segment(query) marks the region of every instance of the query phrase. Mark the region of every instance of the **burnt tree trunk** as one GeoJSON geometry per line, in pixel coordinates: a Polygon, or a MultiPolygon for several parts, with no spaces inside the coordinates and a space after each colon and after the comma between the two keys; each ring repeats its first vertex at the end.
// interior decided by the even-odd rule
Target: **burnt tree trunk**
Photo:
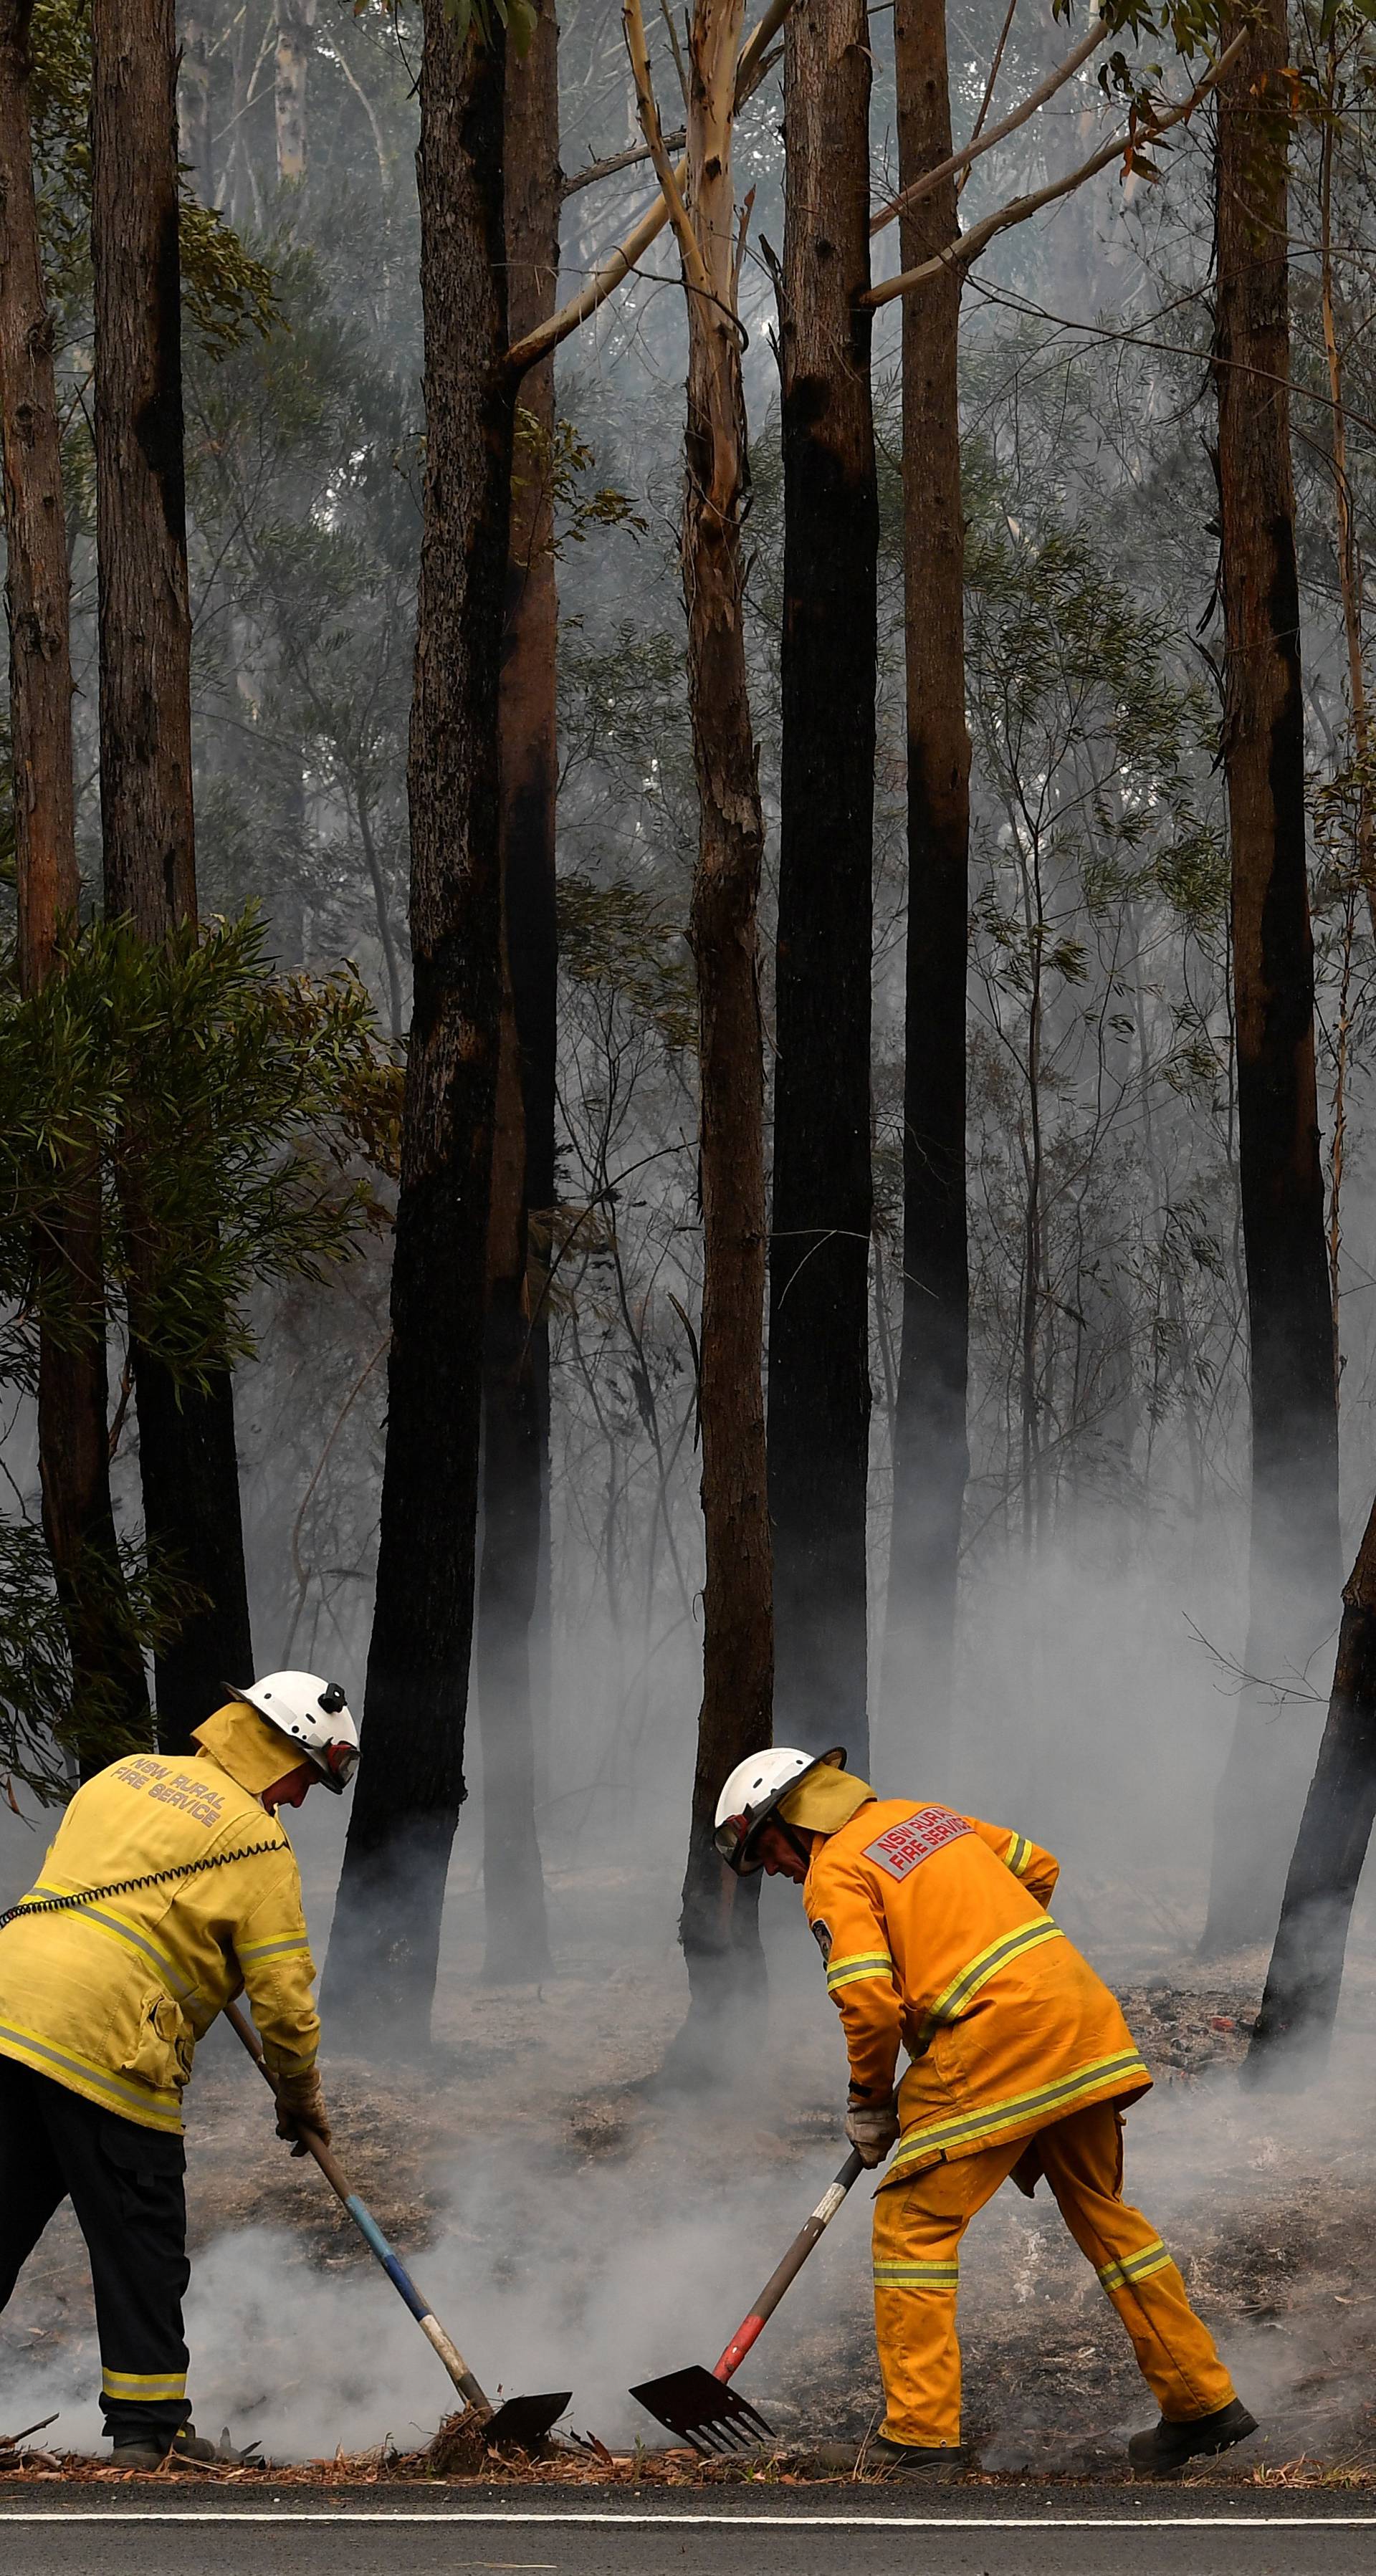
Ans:
{"type": "Polygon", "coordinates": [[[817,1751],[839,1742],[862,1773],[868,1761],[866,1520],[869,1428],[870,1066],[878,504],[870,379],[871,318],[855,301],[868,285],[870,51],[864,0],[799,0],[787,23],[785,45],[786,218],[779,329],[785,528],[772,1236],[770,1253],[768,1460],[774,1555],[775,1725],[786,1741],[817,1751]]]}
{"type": "Polygon", "coordinates": [[[1287,19],[1284,0],[1267,0],[1238,62],[1219,87],[1216,159],[1216,373],[1225,675],[1223,749],[1232,842],[1232,936],[1238,1089],[1238,1153],[1251,1346],[1252,1505],[1246,1687],[1218,1800],[1206,1954],[1271,1934],[1276,1919],[1307,1753],[1305,1730],[1276,1707],[1275,1680],[1300,1674],[1329,1626],[1340,1580],[1334,1351],[1315,1073],[1313,952],[1307,886],[1304,742],[1294,498],[1289,436],[1287,19]]]}
{"type": "MultiPolygon", "coordinates": [[[[959,271],[951,268],[902,301],[902,380],[908,844],[903,1175],[904,1179],[902,1332],[894,1435],[893,1510],[881,1698],[885,1718],[938,1787],[945,1776],[961,1520],[968,1463],[966,1401],[969,1294],[966,1201],[966,1024],[970,748],[965,716],[963,597],[964,543],[958,412],[959,271]]],[[[943,0],[897,0],[895,18],[900,186],[907,186],[950,156],[951,130],[943,0]]],[[[919,200],[900,217],[900,265],[905,271],[938,254],[958,230],[953,180],[919,200]]]]}
{"type": "MultiPolygon", "coordinates": [[[[95,292],[95,427],[100,645],[100,764],[105,906],[153,943],[196,916],[177,198],[176,45],[173,0],[95,0],[93,19],[92,246],[95,292]]],[[[134,1297],[133,1358],[148,1549],[195,1586],[203,1602],[155,1661],[158,1734],[163,1748],[184,1749],[192,1728],[223,1701],[225,1684],[251,1677],[252,1661],[230,1371],[217,1370],[204,1390],[182,1389],[140,1338],[134,1297]]]]}
{"type": "Polygon", "coordinates": [[[307,161],[306,99],[309,64],[315,41],[317,0],[277,0],[277,36],[274,73],[274,97],[277,173],[280,184],[298,184],[305,176],[307,161]]]}
{"type": "MultiPolygon", "coordinates": [[[[37,993],[57,965],[60,933],[77,925],[80,899],[72,769],[69,590],[60,429],[33,173],[30,102],[31,0],[0,0],[0,438],[3,442],[6,579],[20,990],[27,997],[37,993]]],[[[42,1517],[71,1656],[71,1741],[85,1763],[100,1762],[135,1734],[147,1741],[151,1730],[144,1672],[126,1600],[110,1492],[107,1411],[107,1354],[99,1174],[94,1155],[75,1150],[65,1163],[35,1249],[40,1314],[50,1299],[64,1310],[62,1330],[40,1323],[37,1404],[42,1517]]]]}
{"type": "MultiPolygon", "coordinates": [[[[701,821],[688,928],[698,986],[701,1192],[704,1262],[699,1385],[705,1549],[703,1692],[680,1931],[690,1983],[690,2015],[665,2068],[670,2081],[691,2082],[720,2072],[723,2056],[749,2046],[764,2002],[765,1970],[758,1930],[758,1878],[739,1880],[720,1862],[712,1842],[717,1794],[733,1764],[770,1740],[773,1638],[762,1353],[766,1264],[762,1039],[758,984],[757,911],[764,834],[745,656],[742,521],[749,487],[737,298],[736,218],[732,156],[741,0],[696,0],[688,36],[687,193],[674,212],[686,293],[689,346],[681,555],[688,635],[688,692],[701,821]]],[[[651,121],[643,25],[629,0],[626,15],[644,119],[651,121]]]]}
{"type": "Polygon", "coordinates": [[[326,1976],[329,1993],[373,2046],[417,2049],[427,2040],[449,1854],[464,1792],[463,1757],[473,1617],[487,1255],[501,986],[498,681],[508,536],[514,391],[507,369],[503,201],[503,41],[458,40],[443,0],[425,0],[418,164],[425,355],[426,474],[409,765],[414,1006],[407,1062],[391,1297],[392,1336],[375,1613],[368,1667],[364,1735],[326,1976]]]}
{"type": "Polygon", "coordinates": [[[1263,1999],[1243,2071],[1249,2080],[1284,2074],[1294,2081],[1310,2080],[1331,2036],[1339,2002],[1348,1925],[1376,1814],[1376,1503],[1346,1588],[1328,1716],[1290,1867],[1263,1999]]]}
{"type": "MultiPolygon", "coordinates": [[[[546,1228],[554,1196],[557,939],[555,918],[556,692],[557,619],[551,465],[556,420],[551,358],[525,376],[513,472],[504,643],[499,701],[504,974],[490,1236],[483,1421],[483,1543],[478,1595],[477,1686],[483,1752],[485,1975],[490,1982],[533,1982],[550,1969],[544,1883],[535,1813],[535,1701],[545,1598],[544,1534],[549,1472],[549,1348],[544,1302],[531,1292],[530,1227],[546,1228]]],[[[559,206],[557,36],[553,0],[542,0],[529,51],[508,63],[505,109],[505,221],[509,331],[513,343],[553,311],[557,286],[559,206]]]]}

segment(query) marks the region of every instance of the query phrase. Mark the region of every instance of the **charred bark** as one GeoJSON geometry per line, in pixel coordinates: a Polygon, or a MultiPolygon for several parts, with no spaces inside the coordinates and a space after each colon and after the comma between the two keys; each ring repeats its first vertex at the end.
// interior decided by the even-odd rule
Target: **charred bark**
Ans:
{"type": "MultiPolygon", "coordinates": [[[[966,1010],[970,748],[965,716],[963,599],[964,545],[958,410],[959,271],[951,268],[903,299],[902,364],[908,866],[905,1017],[903,1287],[901,1348],[894,1434],[893,1513],[881,1699],[887,1723],[898,1727],[938,1783],[943,1776],[948,1730],[960,1532],[968,1459],[966,1404],[969,1293],[966,1203],[966,1010]]],[[[898,0],[895,16],[900,187],[949,158],[952,138],[943,0],[898,0]]],[[[909,207],[900,219],[900,267],[905,271],[937,255],[958,231],[953,179],[909,207]]]]}
{"type": "Polygon", "coordinates": [[[539,1608],[546,1448],[545,1373],[534,1366],[533,1335],[526,1285],[525,1135],[516,1018],[508,985],[503,993],[489,1231],[489,1280],[484,1352],[483,1419],[483,1539],[478,1591],[476,1672],[483,1757],[484,1889],[486,1929],[485,1980],[492,1983],[532,1983],[551,1970],[544,1885],[535,1809],[535,1736],[532,1711],[532,1633],[539,1608]]]}
{"type": "Polygon", "coordinates": [[[409,768],[414,1006],[407,1063],[391,1300],[392,1338],[375,1614],[367,1678],[363,1760],[354,1797],[327,1972],[328,1991],[373,2046],[423,2048],[434,1990],[446,1870],[460,1806],[473,1611],[487,1258],[501,984],[498,679],[508,540],[514,388],[507,370],[503,206],[503,42],[458,41],[443,0],[425,0],[419,160],[425,353],[426,474],[409,768]]]}
{"type": "MultiPolygon", "coordinates": [[[[499,703],[504,971],[484,1378],[483,1541],[478,1600],[477,1674],[483,1765],[486,1976],[491,1982],[530,1982],[550,1969],[545,1896],[535,1811],[536,1698],[548,1612],[544,1533],[549,1477],[548,1334],[544,1302],[529,1290],[532,1219],[539,1239],[554,1198],[557,941],[555,912],[556,698],[557,605],[551,475],[555,422],[553,362],[549,359],[524,378],[512,486],[504,642],[499,703]]],[[[516,341],[553,311],[557,286],[559,205],[557,31],[552,0],[542,0],[529,51],[508,65],[505,107],[505,227],[510,338],[516,341]]]]}
{"type": "MultiPolygon", "coordinates": [[[[77,924],[80,899],[72,770],[70,616],[60,428],[33,174],[30,103],[32,0],[0,0],[0,437],[3,441],[7,614],[20,992],[33,996],[59,964],[59,935],[77,924]]],[[[125,1594],[110,1491],[107,1415],[107,1353],[99,1176],[94,1157],[76,1151],[65,1164],[35,1250],[40,1306],[62,1310],[62,1330],[40,1323],[37,1411],[42,1518],[71,1655],[72,1741],[87,1762],[101,1760],[131,1735],[151,1736],[147,1686],[125,1594]]]]}
{"type": "Polygon", "coordinates": [[[869,1423],[870,1062],[878,505],[870,379],[871,318],[855,301],[869,284],[869,39],[864,0],[799,0],[786,25],[785,50],[786,210],[779,335],[785,511],[780,834],[768,1398],[768,1473],[774,1559],[776,1725],[786,1741],[819,1751],[839,1741],[862,1773],[868,1761],[866,1523],[869,1423]]]}
{"type": "MultiPolygon", "coordinates": [[[[93,17],[92,250],[95,290],[95,439],[99,594],[101,799],[105,905],[153,943],[196,915],[178,233],[176,105],[177,52],[173,0],[96,0],[93,17]]],[[[205,1602],[155,1660],[159,1742],[175,1750],[223,1698],[225,1683],[252,1675],[252,1660],[230,1372],[218,1369],[203,1390],[180,1388],[136,1329],[132,1343],[146,1531],[150,1552],[178,1570],[205,1602]]]]}
{"type": "Polygon", "coordinates": [[[274,96],[277,173],[281,184],[296,184],[304,179],[307,163],[306,103],[308,72],[315,41],[317,0],[277,0],[277,38],[275,60],[274,96]]]}
{"type": "MultiPolygon", "coordinates": [[[[1315,1071],[1313,951],[1308,899],[1299,611],[1289,419],[1287,19],[1284,0],[1266,0],[1237,63],[1219,86],[1216,158],[1216,373],[1225,673],[1223,748],[1232,844],[1232,931],[1238,1101],[1238,1154],[1251,1347],[1252,1495],[1247,1673],[1264,1685],[1300,1672],[1329,1624],[1340,1575],[1335,1377],[1315,1071]]],[[[1303,1736],[1275,1712],[1275,1688],[1246,1689],[1219,1794],[1206,1954],[1269,1934],[1275,1922],[1304,1762],[1303,1736]]]]}
{"type": "Polygon", "coordinates": [[[1327,2048],[1336,2019],[1349,1921],[1376,1814],[1376,1503],[1346,1588],[1328,1716],[1290,1867],[1263,1999],[1244,2067],[1249,2081],[1284,2076],[1295,2082],[1310,2079],[1327,2048]]]}
{"type": "Polygon", "coordinates": [[[665,2068],[670,2082],[693,2082],[720,2073],[724,2056],[749,2044],[763,1999],[766,1973],[758,1933],[758,1879],[737,1880],[720,1862],[712,1841],[717,1794],[732,1765],[771,1738],[772,1585],[761,1358],[766,1268],[762,1042],[757,971],[757,910],[764,834],[744,647],[742,519],[748,492],[732,149],[741,18],[740,0],[696,0],[688,36],[687,194],[679,195],[653,101],[639,0],[626,0],[625,21],[645,129],[670,200],[685,284],[689,344],[681,557],[688,632],[688,690],[700,819],[689,928],[698,986],[701,1193],[704,1259],[699,1388],[705,1549],[703,1694],[680,1930],[690,1984],[690,2015],[665,2068]]]}

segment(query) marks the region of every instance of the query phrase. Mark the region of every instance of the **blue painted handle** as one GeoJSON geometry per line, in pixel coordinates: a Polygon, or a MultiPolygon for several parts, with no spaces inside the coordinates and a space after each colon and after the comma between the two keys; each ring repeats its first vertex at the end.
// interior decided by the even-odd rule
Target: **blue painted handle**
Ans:
{"type": "Polygon", "coordinates": [[[416,2318],[422,2321],[432,2313],[365,2204],[357,2194],[349,2194],[344,2205],[385,2271],[416,2318]]]}

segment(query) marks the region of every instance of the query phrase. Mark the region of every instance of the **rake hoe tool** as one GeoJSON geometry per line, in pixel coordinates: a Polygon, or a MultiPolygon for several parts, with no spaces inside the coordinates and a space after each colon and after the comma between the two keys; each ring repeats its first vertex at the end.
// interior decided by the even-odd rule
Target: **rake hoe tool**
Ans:
{"type": "MultiPolygon", "coordinates": [[[[411,2278],[362,2199],[351,2188],[331,2149],[306,2127],[301,2133],[310,2154],[431,2344],[465,2403],[490,2418],[480,2429],[485,2445],[534,2451],[571,2402],[571,2391],[507,2398],[494,2410],[482,2387],[411,2278]]],[[[225,2017],[275,2095],[275,2086],[255,2032],[235,2004],[225,2006],[225,2017]]]]}
{"type": "Polygon", "coordinates": [[[684,2437],[701,2454],[742,2452],[752,2449],[761,2436],[771,2439],[773,2430],[753,2406],[728,2385],[731,2378],[865,2166],[859,2153],[853,2151],[806,2221],[713,2369],[694,2364],[633,2388],[629,2393],[669,2430],[684,2437]]]}

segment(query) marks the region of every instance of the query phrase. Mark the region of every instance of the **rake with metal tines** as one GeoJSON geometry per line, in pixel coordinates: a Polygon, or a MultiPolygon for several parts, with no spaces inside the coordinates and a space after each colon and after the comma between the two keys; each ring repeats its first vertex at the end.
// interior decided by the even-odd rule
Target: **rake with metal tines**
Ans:
{"type": "Polygon", "coordinates": [[[741,2453],[772,2437],[772,2429],[754,2407],[728,2384],[865,2166],[860,2154],[853,2151],[810,2215],[712,2371],[694,2364],[633,2388],[629,2393],[669,2430],[682,2436],[702,2455],[741,2453]]]}
{"type": "MultiPolygon", "coordinates": [[[[352,2191],[340,2165],[324,2142],[303,2122],[300,2133],[305,2146],[429,2341],[467,2407],[474,2410],[474,2434],[485,2447],[535,2451],[571,2402],[571,2391],[509,2397],[493,2409],[482,2387],[383,2234],[365,2203],[352,2191]]],[[[254,2030],[234,2003],[225,2006],[225,2018],[275,2094],[276,2087],[254,2030]]]]}

